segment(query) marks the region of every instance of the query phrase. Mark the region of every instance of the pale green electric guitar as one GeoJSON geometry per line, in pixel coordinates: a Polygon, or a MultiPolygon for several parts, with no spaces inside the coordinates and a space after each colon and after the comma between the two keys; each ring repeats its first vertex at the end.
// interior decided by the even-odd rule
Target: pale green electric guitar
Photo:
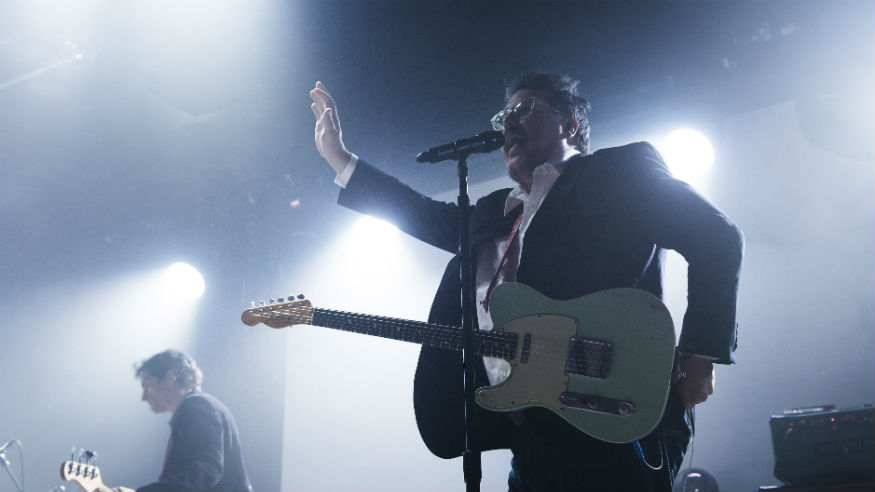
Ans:
{"type": "MultiPolygon", "coordinates": [[[[481,387],[476,392],[476,402],[486,409],[503,412],[538,406],[548,408],[583,432],[601,440],[616,443],[630,442],[649,434],[659,422],[668,396],[674,359],[675,336],[670,315],[660,300],[648,292],[629,288],[610,289],[567,301],[553,300],[522,284],[505,282],[495,288],[490,298],[490,308],[495,330],[475,333],[476,355],[499,357],[508,361],[513,368],[507,380],[495,386],[481,387]]],[[[281,299],[270,304],[245,309],[241,318],[249,326],[261,323],[276,329],[303,323],[461,351],[464,345],[461,328],[392,318],[365,315],[315,308],[305,299],[281,299]]]]}

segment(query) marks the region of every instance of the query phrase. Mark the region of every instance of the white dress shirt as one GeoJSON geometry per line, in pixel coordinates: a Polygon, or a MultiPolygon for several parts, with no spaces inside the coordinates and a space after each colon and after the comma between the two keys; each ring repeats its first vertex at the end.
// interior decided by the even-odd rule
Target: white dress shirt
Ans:
{"type": "MultiPolygon", "coordinates": [[[[521,257],[526,232],[533,218],[557,179],[564,171],[567,166],[566,160],[578,152],[574,151],[566,154],[560,162],[548,162],[534,169],[531,189],[528,193],[518,185],[512,189],[506,200],[504,214],[508,216],[518,205],[523,204],[523,213],[519,229],[513,240],[518,244],[513,245],[505,266],[499,274],[498,283],[516,281],[515,276],[521,257]]],[[[479,330],[493,330],[492,316],[485,310],[483,303],[489,286],[502,258],[510,231],[506,235],[499,237],[493,241],[484,243],[479,249],[475,286],[476,306],[479,330]]],[[[484,363],[490,384],[495,385],[507,379],[511,368],[507,360],[491,357],[483,357],[484,363]]]]}

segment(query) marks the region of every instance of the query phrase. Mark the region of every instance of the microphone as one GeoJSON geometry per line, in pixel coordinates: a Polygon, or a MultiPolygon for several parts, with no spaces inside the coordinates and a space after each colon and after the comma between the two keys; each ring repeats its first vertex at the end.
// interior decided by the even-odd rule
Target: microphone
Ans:
{"type": "Polygon", "coordinates": [[[421,163],[425,162],[430,163],[434,163],[450,159],[457,160],[471,153],[484,153],[491,152],[498,149],[504,145],[505,139],[503,134],[499,131],[490,130],[481,133],[469,138],[457,140],[457,141],[435,147],[429,148],[417,155],[416,161],[421,163]]]}

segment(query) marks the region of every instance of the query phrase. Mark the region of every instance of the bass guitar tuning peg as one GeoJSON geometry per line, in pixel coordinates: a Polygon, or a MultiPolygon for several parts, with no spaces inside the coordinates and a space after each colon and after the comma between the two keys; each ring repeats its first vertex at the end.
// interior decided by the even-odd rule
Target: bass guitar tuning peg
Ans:
{"type": "Polygon", "coordinates": [[[297,299],[302,300],[305,298],[304,294],[298,294],[297,297],[297,299]]]}
{"type": "Polygon", "coordinates": [[[84,450],[83,454],[85,458],[85,462],[86,464],[90,462],[92,462],[92,464],[96,464],[97,460],[97,453],[90,450],[84,450]]]}

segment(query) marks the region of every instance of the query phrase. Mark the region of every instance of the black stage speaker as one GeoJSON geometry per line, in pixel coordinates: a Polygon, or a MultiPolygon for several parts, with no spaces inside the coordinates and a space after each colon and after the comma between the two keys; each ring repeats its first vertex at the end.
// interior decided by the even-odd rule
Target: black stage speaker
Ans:
{"type": "Polygon", "coordinates": [[[875,409],[870,404],[863,407],[837,410],[832,406],[803,408],[785,411],[783,415],[771,416],[770,424],[775,461],[774,476],[789,485],[841,484],[848,483],[871,483],[875,477],[875,409]]]}

